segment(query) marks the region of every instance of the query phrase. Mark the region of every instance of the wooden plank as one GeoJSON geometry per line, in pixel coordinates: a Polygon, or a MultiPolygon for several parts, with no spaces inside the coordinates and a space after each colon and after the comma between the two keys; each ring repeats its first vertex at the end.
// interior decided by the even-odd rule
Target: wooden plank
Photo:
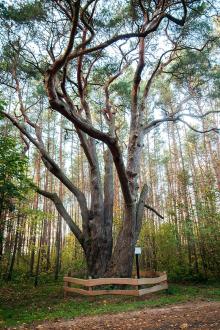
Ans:
{"type": "Polygon", "coordinates": [[[169,288],[168,287],[168,286],[167,282],[163,282],[165,283],[161,283],[160,285],[156,285],[152,287],[144,289],[139,290],[139,296],[140,296],[150,293],[155,292],[169,288]]]}
{"type": "Polygon", "coordinates": [[[153,284],[155,284],[166,281],[167,279],[167,275],[165,274],[159,277],[151,278],[144,278],[138,279],[138,285],[153,284]]]}
{"type": "Polygon", "coordinates": [[[77,288],[69,287],[64,287],[64,291],[69,292],[77,293],[79,294],[91,296],[102,295],[124,295],[139,296],[139,294],[138,290],[93,290],[91,291],[77,288]]]}
{"type": "Polygon", "coordinates": [[[86,286],[90,286],[90,285],[89,281],[91,280],[83,279],[76,278],[70,277],[64,277],[64,282],[72,283],[74,284],[86,286]]]}
{"type": "Polygon", "coordinates": [[[97,279],[90,279],[90,286],[105,285],[111,284],[126,285],[137,285],[137,279],[131,278],[99,278],[97,279]]]}
{"type": "MultiPolygon", "coordinates": [[[[142,271],[144,270],[140,271],[140,277],[143,278],[153,278],[161,276],[165,274],[166,274],[166,272],[152,271],[142,271]]],[[[136,272],[131,273],[133,274],[134,277],[136,274],[136,272]]]]}
{"type": "Polygon", "coordinates": [[[92,290],[94,291],[90,291],[90,295],[92,296],[101,295],[124,295],[135,296],[139,296],[139,294],[138,290],[92,290]]]}
{"type": "Polygon", "coordinates": [[[70,287],[64,287],[64,291],[69,292],[77,293],[79,294],[86,295],[90,295],[90,291],[82,289],[70,287]]]}
{"type": "Polygon", "coordinates": [[[79,285],[84,285],[82,286],[90,287],[100,285],[116,284],[121,285],[136,285],[138,284],[138,280],[133,278],[106,278],[92,279],[88,279],[88,280],[76,278],[68,277],[64,277],[64,281],[79,285]]]}
{"type": "Polygon", "coordinates": [[[100,285],[116,284],[123,285],[135,285],[133,286],[148,284],[154,284],[162,282],[167,280],[167,275],[163,273],[162,272],[163,275],[159,277],[149,278],[134,279],[132,278],[109,278],[89,279],[83,279],[68,277],[64,277],[64,282],[73,283],[73,284],[82,285],[88,287],[100,285]]]}

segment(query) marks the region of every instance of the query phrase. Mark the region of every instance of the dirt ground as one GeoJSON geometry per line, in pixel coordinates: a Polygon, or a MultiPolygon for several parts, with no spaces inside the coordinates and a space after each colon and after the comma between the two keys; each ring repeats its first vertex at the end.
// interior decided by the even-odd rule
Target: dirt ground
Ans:
{"type": "Polygon", "coordinates": [[[112,330],[116,329],[149,330],[192,329],[201,330],[220,330],[220,302],[199,302],[195,303],[188,303],[164,308],[144,309],[138,311],[115,314],[107,314],[99,316],[85,317],[78,317],[72,320],[67,321],[47,322],[28,329],[50,330],[55,329],[65,330],[69,329],[78,330],[86,329],[90,330],[103,329],[107,329],[112,330]]]}

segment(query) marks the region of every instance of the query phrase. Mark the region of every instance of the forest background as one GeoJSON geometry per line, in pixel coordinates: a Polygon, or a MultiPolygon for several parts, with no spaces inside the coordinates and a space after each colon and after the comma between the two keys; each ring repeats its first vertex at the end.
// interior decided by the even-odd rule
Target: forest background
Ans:
{"type": "MultiPolygon", "coordinates": [[[[154,270],[167,271],[171,280],[204,280],[220,278],[220,179],[219,98],[220,77],[219,54],[219,36],[220,30],[218,8],[207,1],[185,1],[191,8],[187,22],[183,27],[165,22],[159,29],[159,40],[156,31],[146,44],[147,64],[139,88],[139,93],[144,92],[144,81],[148,79],[151,84],[148,97],[147,130],[144,140],[143,152],[140,156],[140,174],[138,180],[140,187],[146,182],[148,189],[147,202],[141,231],[137,243],[143,249],[140,261],[142,270],[154,270]],[[171,45],[172,51],[167,51],[171,45]]],[[[52,274],[56,279],[71,270],[73,274],[84,277],[87,273],[84,252],[78,240],[72,233],[51,199],[37,193],[38,188],[51,193],[56,192],[75,224],[82,229],[81,211],[77,199],[42,162],[42,155],[30,142],[23,132],[14,127],[13,119],[20,125],[26,124],[29,135],[41,131],[44,147],[62,171],[85,195],[89,202],[91,197],[90,165],[74,125],[49,105],[42,74],[66,42],[64,31],[68,31],[68,18],[59,1],[51,1],[51,8],[45,1],[18,1],[12,6],[7,6],[4,1],[0,3],[1,23],[1,41],[0,74],[1,96],[0,110],[2,114],[0,124],[0,275],[1,281],[32,278],[37,286],[39,280],[52,274]],[[48,52],[41,52],[42,44],[48,52]]],[[[92,72],[87,94],[92,110],[92,119],[94,126],[102,131],[106,130],[109,113],[108,106],[116,116],[114,128],[125,157],[128,143],[130,94],[134,74],[139,61],[138,46],[134,41],[122,42],[97,55],[91,55],[83,65],[92,72]],[[121,54],[121,63],[116,57],[121,54]]],[[[141,21],[139,2],[129,3],[124,1],[121,9],[115,14],[116,3],[108,12],[105,6],[94,19],[101,32],[109,35],[124,26],[127,14],[130,20],[127,24],[133,28],[141,21]],[[102,32],[103,24],[106,19],[107,32],[102,32]]],[[[121,229],[125,213],[124,199],[116,169],[112,172],[114,183],[113,210],[113,246],[121,229]]],[[[104,163],[105,143],[97,139],[96,148],[102,183],[104,180],[104,163]]],[[[77,84],[69,78],[74,100],[80,92],[79,77],[77,84]]],[[[82,80],[85,85],[86,71],[82,80]]],[[[177,16],[180,9],[176,8],[177,16]]]]}

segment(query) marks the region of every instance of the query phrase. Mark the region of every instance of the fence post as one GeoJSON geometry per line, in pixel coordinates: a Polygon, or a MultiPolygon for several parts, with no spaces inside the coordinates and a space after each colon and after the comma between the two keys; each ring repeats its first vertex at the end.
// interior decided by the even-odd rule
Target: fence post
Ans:
{"type": "Polygon", "coordinates": [[[67,296],[67,291],[65,290],[66,286],[67,288],[69,283],[65,281],[64,284],[64,298],[68,297],[67,296]]]}
{"type": "MultiPolygon", "coordinates": [[[[89,286],[89,295],[92,291],[92,288],[93,287],[89,286]]],[[[93,278],[91,277],[90,275],[88,278],[89,280],[93,278]]]]}

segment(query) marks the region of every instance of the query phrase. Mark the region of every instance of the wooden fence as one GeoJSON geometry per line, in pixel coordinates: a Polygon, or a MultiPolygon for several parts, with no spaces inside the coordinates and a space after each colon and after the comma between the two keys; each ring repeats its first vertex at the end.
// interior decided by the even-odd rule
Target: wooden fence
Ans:
{"type": "Polygon", "coordinates": [[[87,279],[82,279],[70,277],[64,277],[64,293],[71,292],[89,296],[104,295],[122,295],[141,296],[150,293],[166,289],[168,288],[167,279],[167,275],[165,272],[161,273],[162,272],[156,272],[155,277],[147,278],[148,277],[138,279],[136,278],[109,278],[87,279]],[[131,289],[124,288],[126,289],[96,289],[95,287],[102,285],[123,285],[135,287],[131,289]],[[80,288],[79,285],[88,288],[86,289],[80,288]],[[147,285],[154,285],[150,287],[143,287],[147,285]],[[72,285],[79,286],[77,287],[73,287],[72,285]]]}

